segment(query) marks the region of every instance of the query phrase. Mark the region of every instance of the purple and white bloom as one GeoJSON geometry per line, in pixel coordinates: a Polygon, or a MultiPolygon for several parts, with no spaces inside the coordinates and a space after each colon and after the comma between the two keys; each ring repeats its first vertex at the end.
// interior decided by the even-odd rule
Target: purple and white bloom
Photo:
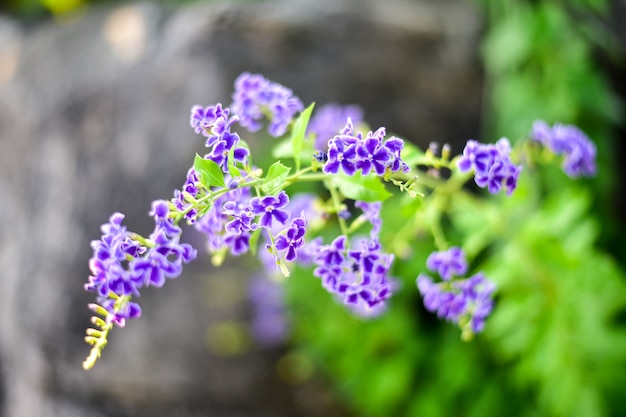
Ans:
{"type": "Polygon", "coordinates": [[[252,212],[250,207],[251,193],[250,188],[233,188],[238,183],[226,174],[225,179],[227,188],[232,188],[217,199],[203,216],[195,224],[195,229],[204,234],[207,239],[207,246],[209,253],[215,254],[225,249],[229,250],[232,255],[237,256],[244,254],[249,250],[249,246],[251,234],[258,226],[254,221],[257,215],[252,212]]]}
{"type": "Polygon", "coordinates": [[[448,281],[454,277],[452,276],[463,276],[467,271],[468,266],[462,249],[458,247],[453,247],[446,251],[433,252],[429,256],[426,263],[428,269],[434,272],[437,272],[443,280],[448,281]]]}
{"type": "Polygon", "coordinates": [[[359,106],[353,105],[342,106],[334,103],[330,103],[315,110],[307,128],[307,135],[311,134],[315,135],[315,148],[321,151],[327,151],[329,140],[339,133],[346,124],[349,118],[353,124],[359,124],[363,119],[363,111],[359,106]]]}
{"type": "Polygon", "coordinates": [[[335,174],[339,172],[340,168],[348,175],[354,175],[357,169],[356,164],[357,155],[356,154],[356,139],[345,135],[338,135],[329,141],[328,159],[323,168],[323,172],[335,174]]]}
{"type": "Polygon", "coordinates": [[[540,120],[534,123],[530,135],[532,139],[543,144],[547,148],[555,154],[565,156],[563,163],[563,170],[569,177],[576,178],[582,176],[590,177],[596,175],[596,166],[595,162],[597,150],[595,144],[579,129],[575,126],[556,123],[551,129],[548,124],[540,120]]]}
{"type": "Polygon", "coordinates": [[[306,232],[306,228],[307,222],[302,213],[300,217],[293,219],[291,224],[284,234],[281,234],[276,237],[275,246],[277,251],[286,251],[285,260],[290,262],[295,260],[297,257],[297,250],[301,248],[304,244],[304,236],[306,232]]]}
{"type": "Polygon", "coordinates": [[[96,292],[98,296],[98,303],[110,313],[107,319],[123,327],[126,319],[138,317],[142,311],[137,304],[124,299],[120,302],[115,301],[123,297],[140,296],[139,290],[146,286],[162,286],[166,278],[174,278],[182,273],[182,263],[187,263],[196,257],[196,251],[188,244],[179,242],[181,230],[168,218],[169,206],[166,201],[158,200],[152,203],[151,215],[155,218],[155,228],[145,245],[138,242],[122,223],[124,215],[115,212],[101,228],[103,234],[100,240],[92,242],[94,253],[89,263],[91,272],[88,283],[84,286],[86,290],[96,292]]]}
{"type": "Polygon", "coordinates": [[[121,213],[115,213],[109,218],[109,222],[101,225],[102,236],[99,241],[92,241],[93,257],[88,261],[91,274],[88,282],[85,286],[85,290],[96,292],[99,297],[108,297],[110,290],[119,296],[138,295],[137,285],[131,279],[130,275],[124,265],[129,259],[135,259],[145,252],[146,248],[142,246],[137,242],[131,239],[126,227],[121,224],[125,216],[121,213]]]}
{"type": "Polygon", "coordinates": [[[134,260],[131,265],[135,278],[133,278],[143,286],[147,286],[162,287],[165,283],[166,278],[173,278],[179,275],[182,271],[182,258],[183,252],[173,245],[170,244],[162,233],[158,238],[160,242],[159,246],[150,252],[147,256],[134,260]],[[171,255],[175,259],[170,259],[171,255]]]}
{"type": "Polygon", "coordinates": [[[253,231],[257,228],[257,224],[253,223],[254,217],[253,213],[249,209],[248,205],[243,205],[233,201],[228,201],[223,205],[223,209],[222,213],[233,218],[225,225],[225,230],[230,233],[240,235],[245,232],[253,231]]]}
{"type": "Polygon", "coordinates": [[[360,168],[363,175],[367,175],[373,171],[379,176],[384,176],[387,172],[408,171],[409,167],[400,157],[405,142],[393,136],[385,140],[386,131],[383,127],[373,132],[369,131],[364,138],[362,133],[354,131],[352,120],[348,121],[341,133],[329,140],[327,160],[323,168],[323,172],[335,174],[340,171],[352,177],[360,168]]]}
{"type": "Polygon", "coordinates": [[[511,162],[510,157],[511,148],[508,139],[502,138],[495,144],[482,144],[474,140],[468,140],[462,154],[457,163],[458,168],[462,172],[474,171],[475,181],[479,187],[488,189],[490,193],[496,194],[505,188],[507,195],[510,196],[516,187],[518,178],[521,171],[521,165],[517,166],[511,162]]]}
{"type": "MultiPolygon", "coordinates": [[[[196,258],[197,254],[196,250],[189,244],[178,242],[182,231],[168,221],[160,221],[155,214],[156,225],[154,231],[150,236],[153,246],[149,248],[145,256],[133,260],[129,262],[129,268],[134,281],[140,283],[139,287],[144,286],[149,286],[162,287],[165,282],[165,278],[174,278],[180,275],[182,271],[182,264],[187,263],[196,258]]],[[[153,204],[153,211],[159,211],[163,209],[163,204],[160,200],[153,204]]]]}
{"type": "Polygon", "coordinates": [[[286,223],[290,216],[290,212],[283,210],[289,202],[289,198],[285,192],[281,191],[278,196],[266,196],[261,198],[257,197],[253,198],[250,202],[251,211],[254,215],[261,216],[258,223],[262,228],[271,229],[273,220],[275,220],[282,224],[286,223]]]}
{"type": "Polygon", "coordinates": [[[191,224],[194,224],[197,220],[197,209],[192,207],[192,205],[184,198],[184,192],[188,193],[191,196],[196,199],[200,197],[202,192],[200,186],[200,181],[193,167],[188,170],[186,180],[181,189],[174,190],[174,195],[171,201],[176,209],[181,212],[185,212],[184,218],[191,224]]]}
{"type": "Polygon", "coordinates": [[[176,225],[174,223],[173,219],[169,217],[170,210],[169,203],[165,200],[157,200],[153,201],[151,210],[148,214],[153,217],[158,228],[162,229],[166,235],[170,236],[174,236],[179,234],[183,231],[176,225]]]}
{"type": "Polygon", "coordinates": [[[471,314],[471,320],[470,322],[473,333],[477,333],[484,330],[485,320],[491,312],[493,308],[493,302],[492,295],[495,289],[495,283],[487,279],[483,274],[479,272],[466,280],[458,282],[456,285],[461,291],[467,302],[467,312],[471,314]]]}
{"type": "Polygon", "coordinates": [[[356,263],[355,265],[360,269],[366,273],[372,273],[377,262],[381,256],[380,249],[381,251],[381,246],[378,240],[370,240],[362,239],[360,242],[361,248],[358,250],[349,250],[348,254],[356,263]]]}
{"type": "Polygon", "coordinates": [[[299,99],[293,95],[292,90],[268,80],[259,74],[242,73],[236,80],[231,111],[240,117],[240,124],[252,132],[259,131],[262,125],[260,121],[266,114],[270,121],[268,132],[275,137],[282,136],[293,119],[295,114],[302,111],[304,107],[299,99]]]}
{"type": "Polygon", "coordinates": [[[401,153],[404,147],[404,142],[402,139],[395,137],[390,137],[385,141],[384,146],[388,149],[391,154],[392,158],[390,164],[388,165],[390,172],[397,172],[399,171],[406,172],[410,171],[410,167],[401,159],[401,153]]]}
{"type": "Polygon", "coordinates": [[[223,242],[224,246],[229,247],[230,253],[234,256],[239,256],[245,254],[249,250],[250,246],[250,233],[245,233],[237,234],[227,233],[224,237],[223,242]]]}
{"type": "Polygon", "coordinates": [[[361,241],[362,250],[349,250],[347,244],[347,236],[341,235],[330,244],[320,246],[318,254],[314,259],[315,266],[314,275],[322,279],[322,284],[325,289],[338,297],[349,308],[354,312],[362,316],[371,316],[383,310],[382,306],[392,293],[393,281],[389,274],[393,259],[393,255],[382,253],[380,245],[377,241],[361,241]]]}
{"type": "Polygon", "coordinates": [[[453,275],[464,275],[467,271],[467,264],[461,250],[455,247],[448,251],[432,253],[427,260],[427,267],[433,271],[437,271],[444,281],[436,282],[429,276],[421,273],[416,280],[416,284],[423,298],[424,306],[428,311],[436,313],[438,317],[459,325],[465,331],[472,333],[480,333],[484,328],[486,319],[493,309],[493,293],[496,285],[480,272],[468,278],[454,278],[453,275]]]}
{"type": "Polygon", "coordinates": [[[191,111],[190,122],[191,127],[194,128],[195,132],[209,138],[213,134],[212,129],[218,120],[227,118],[229,113],[229,108],[223,109],[221,104],[218,104],[214,106],[203,107],[198,105],[192,107],[191,111]]]}
{"type": "Polygon", "coordinates": [[[365,138],[357,143],[356,152],[359,159],[356,163],[356,167],[362,170],[363,175],[367,175],[372,170],[379,176],[384,175],[391,159],[392,159],[392,155],[389,149],[383,145],[383,141],[385,134],[385,129],[380,127],[375,133],[369,132],[365,138]]]}
{"type": "MultiPolygon", "coordinates": [[[[120,305],[116,306],[116,299],[108,298],[100,301],[99,306],[103,307],[109,314],[106,320],[115,324],[119,327],[124,327],[126,320],[138,318],[141,316],[141,307],[136,303],[131,301],[125,302],[120,305]]],[[[95,305],[91,304],[90,307],[95,305]]]]}
{"type": "Polygon", "coordinates": [[[220,139],[224,132],[230,131],[231,126],[239,120],[238,116],[229,117],[230,110],[227,108],[222,108],[222,105],[218,103],[217,105],[205,107],[195,105],[191,110],[190,124],[194,129],[196,133],[200,133],[207,138],[205,145],[207,147],[211,147],[220,139]]]}
{"type": "Polygon", "coordinates": [[[214,143],[213,149],[209,154],[205,155],[205,159],[211,159],[219,165],[224,173],[228,173],[228,159],[230,151],[234,148],[233,155],[234,160],[245,164],[249,153],[248,149],[241,147],[236,147],[240,140],[238,133],[231,133],[230,130],[225,130],[214,143]]]}

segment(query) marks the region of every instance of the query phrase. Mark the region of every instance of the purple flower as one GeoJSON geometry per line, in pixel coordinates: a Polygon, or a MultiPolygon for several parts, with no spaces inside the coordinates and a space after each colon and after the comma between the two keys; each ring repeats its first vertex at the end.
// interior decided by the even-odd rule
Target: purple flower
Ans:
{"type": "Polygon", "coordinates": [[[410,169],[408,165],[401,159],[401,153],[404,147],[404,142],[402,139],[395,137],[391,137],[385,141],[384,145],[389,151],[392,157],[391,161],[388,165],[389,170],[392,172],[402,171],[403,172],[408,172],[410,169]]]}
{"type": "Polygon", "coordinates": [[[381,176],[389,172],[408,171],[409,167],[400,157],[405,142],[398,138],[392,137],[385,140],[385,128],[380,128],[374,132],[369,131],[364,139],[361,133],[355,133],[352,123],[349,119],[341,133],[329,140],[328,158],[323,168],[324,173],[338,173],[341,169],[346,175],[353,176],[359,168],[364,175],[368,175],[372,171],[381,176]]]}
{"type": "Polygon", "coordinates": [[[234,148],[234,160],[245,163],[249,152],[246,148],[241,147],[237,147],[240,139],[237,133],[230,132],[232,127],[239,120],[239,116],[228,117],[230,112],[228,108],[223,109],[220,103],[215,106],[211,106],[204,108],[200,106],[194,106],[191,111],[191,116],[190,123],[197,133],[201,133],[207,138],[205,146],[212,149],[204,158],[210,159],[217,163],[225,173],[228,173],[228,156],[230,151],[234,148]]]}
{"type": "Polygon", "coordinates": [[[496,153],[493,148],[488,145],[481,144],[474,140],[468,140],[464,149],[461,157],[458,162],[458,167],[461,172],[467,172],[473,169],[477,172],[483,173],[487,172],[495,157],[496,153]]]}
{"type": "Polygon", "coordinates": [[[516,187],[519,174],[521,170],[521,166],[517,166],[512,163],[509,155],[511,151],[510,145],[508,139],[502,138],[495,144],[482,144],[473,140],[468,140],[465,147],[462,155],[459,159],[457,165],[461,172],[468,172],[473,170],[475,175],[475,182],[479,187],[488,189],[490,193],[495,194],[505,189],[509,197],[516,187]]]}
{"type": "Polygon", "coordinates": [[[225,230],[230,233],[238,235],[247,232],[257,229],[257,225],[253,223],[254,217],[253,213],[249,211],[249,207],[241,205],[234,201],[229,201],[224,204],[222,213],[233,218],[225,225],[225,230]]]}
{"type": "Polygon", "coordinates": [[[356,140],[351,137],[343,135],[338,135],[329,141],[329,145],[328,160],[322,169],[326,173],[338,173],[340,168],[348,175],[354,175],[357,169],[356,166],[356,140]]]}
{"type": "Polygon", "coordinates": [[[224,173],[228,173],[228,155],[232,148],[235,148],[233,155],[234,160],[245,163],[249,152],[247,149],[242,147],[238,148],[236,147],[240,140],[238,133],[232,133],[228,130],[225,130],[221,135],[218,140],[216,140],[212,150],[209,154],[205,155],[205,159],[211,159],[219,165],[224,173]]]}
{"type": "Polygon", "coordinates": [[[157,251],[152,251],[148,257],[139,259],[134,262],[132,267],[137,276],[137,280],[147,286],[161,287],[164,285],[166,276],[171,278],[177,276],[182,271],[182,266],[177,263],[171,262],[164,255],[157,251]]]}
{"type": "Polygon", "coordinates": [[[174,223],[173,219],[168,217],[170,210],[169,203],[164,200],[155,200],[152,204],[152,208],[148,215],[153,216],[153,217],[158,228],[162,229],[166,235],[171,236],[177,235],[181,233],[181,229],[176,225],[174,223]]]}
{"type": "Polygon", "coordinates": [[[184,191],[196,199],[200,197],[202,192],[199,186],[199,179],[193,167],[188,170],[186,180],[181,189],[182,190],[174,190],[174,195],[171,201],[176,209],[181,212],[185,212],[184,216],[187,221],[192,224],[196,222],[197,218],[197,209],[192,207],[190,203],[185,200],[184,191]]]}
{"type": "Polygon", "coordinates": [[[100,240],[92,242],[94,253],[89,263],[92,274],[84,289],[98,293],[98,303],[109,312],[108,320],[123,326],[126,319],[138,317],[141,311],[138,305],[126,299],[116,302],[122,297],[140,296],[139,289],[145,286],[162,286],[166,278],[173,278],[179,275],[182,270],[182,264],[189,262],[196,257],[196,252],[188,243],[179,244],[180,229],[169,217],[169,203],[162,200],[154,201],[150,213],[154,218],[156,227],[145,245],[138,242],[135,234],[130,233],[122,223],[124,216],[120,213],[114,213],[106,224],[101,227],[103,234],[100,240]]]}
{"type": "MultiPolygon", "coordinates": [[[[146,286],[162,287],[165,282],[165,278],[174,278],[180,275],[182,271],[182,264],[189,262],[197,257],[197,252],[188,244],[178,242],[181,232],[178,228],[178,233],[168,236],[167,229],[163,227],[163,223],[157,221],[156,227],[150,237],[154,245],[147,253],[144,257],[135,259],[130,262],[129,266],[133,280],[146,286]]],[[[154,206],[160,204],[158,201],[154,206]]]]}
{"type": "Polygon", "coordinates": [[[322,285],[328,292],[334,293],[336,289],[338,283],[342,274],[342,269],[339,265],[331,264],[327,264],[321,263],[316,267],[314,271],[314,275],[322,279],[322,285]]]}
{"type": "Polygon", "coordinates": [[[339,266],[343,263],[344,259],[344,253],[346,249],[346,244],[347,238],[345,235],[341,235],[334,239],[332,243],[320,248],[319,255],[318,257],[323,261],[322,264],[327,265],[335,265],[339,266]]]}
{"type": "Polygon", "coordinates": [[[564,172],[570,177],[575,178],[582,176],[590,177],[595,175],[596,171],[596,167],[595,160],[597,151],[594,143],[579,129],[575,126],[571,125],[555,124],[551,129],[544,121],[536,121],[533,125],[531,133],[531,138],[536,141],[541,143],[552,152],[558,155],[564,155],[563,168],[564,172]]]}
{"type": "Polygon", "coordinates": [[[352,257],[357,263],[356,265],[366,273],[372,273],[376,264],[380,257],[381,244],[376,240],[369,241],[364,239],[361,242],[361,250],[351,250],[348,252],[350,257],[352,257]]]}
{"type": "Polygon", "coordinates": [[[487,187],[490,193],[495,194],[499,192],[502,188],[502,184],[508,171],[508,167],[500,160],[495,160],[486,172],[476,172],[475,179],[476,184],[480,187],[483,188],[487,187]]]}
{"type": "Polygon", "coordinates": [[[478,273],[473,276],[465,280],[458,283],[457,286],[462,292],[467,301],[467,310],[472,312],[472,317],[470,322],[473,333],[477,333],[484,330],[485,320],[491,312],[493,308],[493,302],[492,295],[495,288],[495,284],[489,280],[481,273],[478,273]]]}
{"type": "Polygon", "coordinates": [[[352,123],[357,124],[363,120],[363,112],[361,108],[355,105],[342,106],[334,103],[330,103],[317,109],[310,121],[307,130],[307,135],[311,134],[315,135],[315,148],[322,151],[328,150],[328,141],[340,132],[350,118],[352,123]]]}
{"type": "Polygon", "coordinates": [[[282,136],[296,113],[303,110],[303,106],[299,99],[293,95],[292,90],[266,79],[260,74],[243,73],[235,80],[235,90],[233,97],[232,111],[241,118],[240,124],[253,132],[260,130],[261,126],[260,120],[269,112],[270,122],[268,132],[275,137],[282,136]]]}
{"type": "Polygon", "coordinates": [[[121,304],[120,306],[116,306],[116,300],[109,298],[102,301],[100,305],[110,314],[107,320],[114,323],[119,327],[125,327],[125,320],[139,318],[141,315],[141,307],[137,303],[129,301],[121,304]]]}
{"type": "Polygon", "coordinates": [[[356,152],[359,159],[356,163],[356,167],[362,170],[363,175],[367,175],[372,170],[379,176],[384,175],[392,155],[389,149],[382,144],[385,133],[385,128],[380,128],[375,133],[369,132],[366,138],[358,142],[356,149],[356,152]]]}
{"type": "MultiPolygon", "coordinates": [[[[218,198],[204,215],[198,221],[195,225],[196,230],[201,232],[207,237],[207,248],[210,253],[217,253],[226,248],[235,256],[242,255],[248,251],[251,236],[250,232],[259,226],[253,221],[256,216],[250,209],[250,188],[234,188],[218,198]]],[[[225,179],[228,188],[237,183],[226,174],[225,179]]]]}
{"type": "Polygon", "coordinates": [[[85,290],[96,292],[99,297],[109,297],[109,292],[113,292],[118,296],[125,296],[138,294],[137,287],[124,265],[129,259],[134,259],[144,253],[146,249],[131,239],[126,227],[121,224],[125,216],[120,213],[113,213],[108,222],[101,226],[102,236],[99,241],[92,241],[93,255],[89,262],[91,274],[88,282],[85,286],[85,290]]]}
{"type": "Polygon", "coordinates": [[[539,142],[545,146],[547,146],[551,142],[552,134],[552,130],[550,126],[546,122],[542,120],[536,120],[533,124],[530,136],[532,140],[539,142]]]}
{"type": "Polygon", "coordinates": [[[428,269],[439,274],[442,279],[448,281],[455,275],[459,276],[464,275],[467,271],[468,266],[462,249],[458,247],[453,247],[446,251],[434,252],[429,255],[426,265],[428,269]]]}
{"type": "Polygon", "coordinates": [[[287,206],[289,199],[287,195],[284,191],[281,191],[278,196],[268,196],[261,198],[257,197],[252,199],[250,203],[251,210],[254,215],[260,215],[259,225],[268,229],[271,229],[273,219],[284,225],[290,216],[289,212],[281,209],[287,206]]]}
{"type": "Polygon", "coordinates": [[[362,250],[348,250],[346,236],[341,235],[328,245],[319,246],[318,254],[314,259],[315,266],[314,275],[321,278],[323,287],[340,298],[343,303],[354,312],[363,316],[369,316],[377,314],[382,311],[384,303],[391,295],[393,284],[391,279],[388,275],[393,261],[393,255],[384,254],[380,251],[381,247],[377,241],[361,241],[362,250]]]}
{"type": "Polygon", "coordinates": [[[304,236],[306,232],[306,228],[307,222],[305,218],[301,216],[292,220],[291,226],[288,228],[284,234],[280,234],[276,239],[275,246],[278,251],[287,251],[285,258],[286,261],[294,261],[297,256],[297,250],[301,248],[304,244],[304,236]]]}
{"type": "MultiPolygon", "coordinates": [[[[223,124],[225,120],[228,120],[229,109],[223,109],[220,103],[216,105],[204,108],[198,105],[192,107],[191,111],[190,122],[191,127],[194,128],[195,132],[201,134],[206,137],[212,142],[212,137],[214,138],[216,133],[214,130],[216,125],[223,124]]],[[[207,146],[209,146],[213,143],[208,143],[207,146]]]]}
{"type": "Polygon", "coordinates": [[[227,233],[223,241],[224,245],[230,249],[231,254],[235,256],[239,256],[246,253],[249,249],[250,243],[250,233],[234,234],[227,233]]]}
{"type": "Polygon", "coordinates": [[[464,337],[480,332],[484,329],[485,321],[494,306],[492,296],[496,285],[482,274],[478,273],[466,279],[453,278],[453,274],[464,275],[468,269],[461,250],[457,247],[445,252],[435,252],[427,259],[427,267],[433,271],[438,271],[444,281],[435,283],[431,277],[425,274],[421,274],[417,277],[416,284],[423,298],[424,306],[429,312],[434,312],[441,318],[459,325],[463,331],[464,337]]]}

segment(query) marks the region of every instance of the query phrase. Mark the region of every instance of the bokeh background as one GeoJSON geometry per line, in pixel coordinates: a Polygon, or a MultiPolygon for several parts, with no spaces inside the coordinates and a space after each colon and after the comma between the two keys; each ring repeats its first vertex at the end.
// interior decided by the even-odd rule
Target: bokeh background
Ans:
{"type": "MultiPolygon", "coordinates": [[[[523,1],[519,0],[351,0],[136,2],[72,0],[13,0],[1,4],[0,31],[0,417],[64,416],[626,416],[626,266],[624,176],[624,98],[626,94],[626,1],[618,0],[523,1]],[[89,243],[112,212],[125,212],[130,230],[149,232],[149,201],[171,195],[204,145],[188,127],[189,108],[195,104],[229,103],[233,80],[243,71],[258,72],[293,89],[303,102],[360,104],[371,126],[381,126],[426,148],[430,142],[449,143],[457,154],[467,139],[525,138],[535,118],[578,124],[599,147],[598,178],[571,183],[556,167],[540,176],[543,202],[535,207],[510,245],[498,246],[477,262],[499,280],[502,300],[484,335],[469,343],[460,342],[457,330],[425,312],[413,283],[430,249],[427,243],[415,241],[419,256],[397,267],[405,286],[385,317],[360,322],[334,303],[305,271],[294,276],[277,296],[280,329],[273,340],[257,340],[253,331],[258,309],[249,299],[250,284],[259,264],[238,258],[216,270],[204,256],[189,266],[180,278],[142,296],[144,317],[113,333],[101,361],[87,373],[80,366],[89,349],[81,340],[89,323],[91,296],[81,290],[88,274],[89,243]]],[[[504,223],[519,223],[517,207],[527,207],[524,194],[497,212],[504,223]]],[[[460,215],[451,222],[469,234],[482,226],[460,215]]],[[[187,238],[201,247],[201,238],[190,231],[187,238]]],[[[252,146],[267,149],[260,136],[252,146]]]]}

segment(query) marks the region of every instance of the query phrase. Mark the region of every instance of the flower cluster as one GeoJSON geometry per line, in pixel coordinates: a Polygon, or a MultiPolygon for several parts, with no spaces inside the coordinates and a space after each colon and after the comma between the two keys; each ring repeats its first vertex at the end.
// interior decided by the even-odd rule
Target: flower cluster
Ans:
{"type": "Polygon", "coordinates": [[[522,168],[512,163],[510,159],[511,148],[508,139],[502,138],[495,144],[482,144],[474,140],[468,140],[461,156],[458,161],[458,167],[461,172],[467,172],[474,170],[476,184],[482,188],[487,187],[490,193],[496,194],[505,188],[507,195],[511,195],[517,185],[517,180],[522,168]]]}
{"type": "Polygon", "coordinates": [[[232,152],[233,161],[229,161],[233,164],[237,162],[245,163],[249,151],[244,147],[237,146],[240,142],[239,134],[231,132],[231,127],[240,120],[238,116],[229,117],[230,110],[222,108],[221,103],[215,106],[211,106],[204,108],[201,106],[194,106],[191,111],[190,124],[196,133],[200,133],[207,138],[205,146],[212,149],[209,153],[205,155],[205,159],[209,159],[213,161],[222,168],[224,173],[228,173],[229,158],[232,152]]]}
{"type": "Polygon", "coordinates": [[[345,235],[341,235],[328,245],[319,245],[317,255],[314,259],[315,269],[313,274],[321,279],[323,287],[329,292],[338,296],[346,306],[360,315],[367,316],[377,313],[392,293],[392,281],[388,275],[394,258],[392,254],[383,254],[379,241],[363,239],[360,242],[360,248],[355,250],[349,249],[348,240],[345,235]]]}
{"type": "Polygon", "coordinates": [[[573,125],[555,124],[551,127],[543,121],[538,121],[534,122],[531,133],[531,138],[536,141],[542,144],[552,152],[558,155],[564,155],[563,168],[564,172],[570,177],[575,178],[582,176],[590,177],[595,175],[596,171],[595,159],[596,157],[596,147],[582,131],[573,125]]]}
{"type": "Polygon", "coordinates": [[[427,260],[428,269],[439,274],[443,281],[435,283],[431,277],[425,274],[420,274],[416,282],[419,290],[424,299],[424,307],[431,312],[436,312],[438,316],[459,325],[463,331],[463,336],[468,339],[473,334],[481,332],[484,328],[486,319],[493,307],[492,295],[496,285],[480,272],[468,278],[462,279],[456,278],[457,275],[464,275],[467,271],[467,265],[463,251],[456,246],[446,251],[432,253],[427,260]]]}
{"type": "MultiPolygon", "coordinates": [[[[210,254],[220,254],[228,250],[233,256],[239,256],[248,253],[251,235],[258,225],[254,220],[256,216],[252,211],[250,206],[251,198],[250,188],[233,188],[216,198],[211,206],[195,225],[196,230],[202,232],[207,239],[207,249],[210,254]]],[[[235,185],[235,181],[228,179],[229,185],[235,185]]]]}
{"type": "Polygon", "coordinates": [[[353,105],[342,106],[334,103],[330,103],[317,109],[314,115],[311,119],[307,130],[307,134],[313,134],[315,138],[314,148],[323,152],[328,149],[328,141],[334,137],[346,124],[348,120],[357,126],[363,119],[363,111],[359,106],[353,105]]]}
{"type": "MultiPolygon", "coordinates": [[[[98,303],[90,306],[100,317],[91,319],[96,328],[88,329],[86,341],[94,347],[84,365],[87,370],[100,355],[110,329],[140,315],[141,309],[135,299],[145,287],[162,287],[167,279],[180,276],[183,265],[196,257],[196,249],[180,241],[182,231],[178,223],[185,221],[206,236],[208,251],[216,265],[228,254],[239,256],[252,251],[258,246],[266,249],[257,252],[268,276],[289,276],[288,263],[312,266],[314,276],[320,278],[323,287],[354,312],[365,317],[382,313],[397,284],[391,273],[395,254],[386,252],[383,246],[381,210],[383,200],[393,197],[384,184],[395,185],[410,198],[425,197],[419,207],[431,204],[429,198],[444,179],[422,181],[418,170],[406,175],[411,169],[402,157],[406,142],[396,137],[386,137],[385,127],[363,133],[355,131],[353,123],[361,123],[362,111],[355,106],[330,105],[320,109],[307,125],[313,106],[306,109],[292,91],[257,74],[244,73],[236,79],[232,106],[193,106],[189,119],[191,128],[204,138],[208,153],[196,157],[181,188],[174,191],[172,199],[154,201],[150,213],[156,223],[153,232],[146,238],[128,231],[122,223],[124,216],[116,212],[102,228],[102,238],[92,243],[93,255],[89,263],[91,274],[85,289],[96,293],[98,303]],[[237,123],[253,132],[261,129],[263,117],[269,120],[269,134],[282,137],[294,125],[290,140],[280,142],[281,156],[295,163],[277,161],[265,171],[252,165],[249,147],[234,130],[237,123]],[[284,190],[300,181],[319,181],[331,195],[325,202],[308,194],[290,195],[284,190]],[[313,236],[334,215],[340,231],[325,243],[321,236],[313,236]],[[354,218],[348,209],[352,203],[362,213],[354,218]],[[302,156],[307,149],[314,153],[308,164],[302,156]],[[369,236],[357,235],[363,226],[369,229],[369,236]]],[[[482,330],[493,306],[492,294],[496,286],[481,273],[463,279],[469,267],[461,248],[454,247],[446,251],[432,253],[427,260],[427,268],[442,279],[436,283],[429,275],[420,274],[416,281],[427,309],[460,326],[466,339],[482,330]]],[[[412,149],[404,155],[416,168],[425,166],[436,169],[443,166],[463,172],[473,172],[476,184],[494,194],[504,190],[509,196],[516,187],[521,168],[510,160],[511,146],[504,137],[495,144],[484,144],[469,140],[455,167],[451,165],[446,147],[438,161],[432,149],[425,159],[412,149]]],[[[556,125],[552,128],[538,121],[533,128],[533,138],[557,154],[565,156],[564,169],[571,176],[590,175],[595,172],[595,146],[574,126],[556,125]]],[[[278,320],[282,308],[264,307],[258,313],[278,320]]],[[[452,181],[441,193],[453,193],[464,184],[452,181]]],[[[256,300],[281,298],[257,290],[256,300]]],[[[418,216],[421,209],[410,203],[407,216],[418,216]]],[[[276,336],[285,332],[285,326],[275,325],[276,336]]],[[[407,222],[409,233],[419,232],[409,228],[421,222],[407,222]]]]}
{"type": "Polygon", "coordinates": [[[391,137],[385,140],[386,128],[380,128],[374,132],[370,131],[365,137],[359,132],[355,133],[352,121],[348,121],[342,132],[328,141],[328,159],[323,168],[324,173],[335,174],[341,171],[351,177],[360,169],[363,175],[368,175],[371,171],[380,177],[388,173],[401,171],[405,172],[410,169],[401,158],[401,152],[404,146],[404,141],[396,137],[391,137]]]}
{"type": "MultiPolygon", "coordinates": [[[[322,244],[321,240],[312,241],[307,251],[314,254],[312,260],[314,267],[314,275],[321,279],[323,287],[329,292],[337,296],[346,306],[359,315],[364,316],[370,316],[377,315],[385,309],[385,302],[391,296],[395,284],[393,279],[389,276],[394,258],[392,254],[384,253],[379,240],[379,234],[382,223],[380,216],[380,203],[369,203],[358,201],[354,205],[361,209],[363,213],[358,220],[363,219],[371,223],[371,230],[369,238],[354,239],[351,243],[346,235],[340,235],[329,244],[322,244]]],[[[350,213],[345,216],[349,217],[350,213]]]]}
{"type": "Polygon", "coordinates": [[[92,241],[93,255],[89,263],[91,275],[84,289],[98,293],[98,303],[109,313],[106,320],[123,327],[126,319],[138,318],[142,311],[138,304],[130,301],[131,297],[139,296],[141,288],[151,286],[162,287],[166,278],[174,278],[180,275],[183,263],[188,263],[196,257],[196,251],[188,244],[179,242],[181,229],[173,223],[169,215],[170,210],[168,202],[161,200],[153,202],[151,214],[155,221],[155,227],[149,239],[144,239],[133,233],[128,232],[127,228],[121,224],[125,215],[115,212],[101,228],[103,234],[100,241],[92,241]]]}
{"type": "Polygon", "coordinates": [[[240,117],[240,124],[255,133],[262,127],[261,120],[265,115],[271,120],[267,131],[274,137],[282,136],[293,119],[295,114],[303,110],[303,106],[300,100],[294,96],[291,90],[279,84],[271,82],[259,74],[242,73],[235,81],[235,90],[231,107],[232,111],[240,117]]]}

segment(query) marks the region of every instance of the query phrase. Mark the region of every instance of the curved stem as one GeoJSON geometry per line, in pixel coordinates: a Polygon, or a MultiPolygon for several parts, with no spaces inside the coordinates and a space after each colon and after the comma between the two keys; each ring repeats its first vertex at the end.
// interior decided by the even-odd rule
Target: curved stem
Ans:
{"type": "Polygon", "coordinates": [[[331,196],[331,200],[334,208],[337,215],[338,222],[343,235],[348,236],[349,232],[348,228],[344,219],[339,215],[341,211],[341,201],[338,193],[335,187],[328,180],[324,180],[324,184],[329,191],[331,196]]]}

